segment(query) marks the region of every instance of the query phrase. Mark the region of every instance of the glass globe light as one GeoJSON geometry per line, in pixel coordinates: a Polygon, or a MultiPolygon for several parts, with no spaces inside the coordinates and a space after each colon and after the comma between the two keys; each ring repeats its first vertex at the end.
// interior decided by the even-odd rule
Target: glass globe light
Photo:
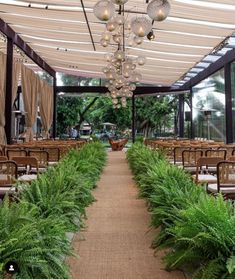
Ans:
{"type": "Polygon", "coordinates": [[[111,79],[109,80],[115,79],[115,72],[111,71],[110,71],[107,73],[106,74],[107,79],[111,79]]]}
{"type": "Polygon", "coordinates": [[[131,84],[129,87],[130,92],[131,91],[134,91],[136,89],[136,85],[135,84],[131,84]]]}
{"type": "Polygon", "coordinates": [[[114,56],[110,53],[106,53],[108,54],[105,54],[105,59],[107,62],[111,62],[111,61],[113,57],[114,56]]]}
{"type": "Polygon", "coordinates": [[[123,84],[124,79],[123,78],[122,76],[119,76],[116,80],[118,84],[123,84]]]}
{"type": "Polygon", "coordinates": [[[123,67],[125,71],[131,70],[132,64],[130,61],[126,61],[128,62],[123,63],[123,67]]]}
{"type": "Polygon", "coordinates": [[[146,58],[142,56],[139,56],[137,59],[137,61],[138,65],[143,66],[146,62],[146,58]]]}
{"type": "Polygon", "coordinates": [[[147,13],[151,19],[155,20],[156,21],[162,21],[166,19],[169,14],[170,10],[171,7],[169,2],[167,1],[169,0],[154,0],[150,2],[147,7],[147,13]]]}
{"type": "Polygon", "coordinates": [[[134,34],[139,37],[143,37],[147,35],[151,30],[152,28],[152,24],[151,20],[144,16],[140,16],[142,17],[137,17],[132,20],[131,24],[131,28],[134,34]]]}
{"type": "Polygon", "coordinates": [[[119,50],[117,50],[114,54],[114,55],[116,59],[121,61],[125,59],[125,53],[123,51],[119,50]]]}
{"type": "Polygon", "coordinates": [[[117,22],[113,19],[112,19],[109,21],[108,22],[106,25],[106,29],[110,32],[113,32],[117,27],[118,26],[117,22]]]}
{"type": "Polygon", "coordinates": [[[125,78],[129,78],[130,76],[130,72],[128,70],[124,70],[126,71],[123,71],[123,75],[125,78]]]}
{"type": "Polygon", "coordinates": [[[103,67],[102,70],[102,72],[106,74],[107,72],[108,74],[109,70],[107,67],[103,67]]]}
{"type": "Polygon", "coordinates": [[[93,11],[96,17],[100,20],[104,21],[108,21],[113,15],[115,11],[115,7],[114,4],[107,0],[99,0],[95,5],[93,9],[93,11]]]}
{"type": "Polygon", "coordinates": [[[123,16],[124,15],[117,14],[114,18],[115,22],[119,25],[123,25],[125,20],[123,16]]]}
{"type": "Polygon", "coordinates": [[[134,72],[131,78],[133,82],[140,82],[142,78],[142,76],[139,72],[135,72],[135,74],[134,72]]]}
{"type": "Polygon", "coordinates": [[[131,69],[134,70],[135,70],[136,66],[135,64],[132,64],[131,69]]]}
{"type": "Polygon", "coordinates": [[[129,1],[127,0],[111,0],[114,4],[121,5],[123,5],[127,2],[129,1]]]}
{"type": "Polygon", "coordinates": [[[100,42],[101,46],[106,47],[109,45],[109,42],[104,39],[101,39],[100,42]]]}
{"type": "Polygon", "coordinates": [[[102,39],[107,40],[105,41],[110,41],[111,37],[111,34],[108,32],[104,32],[102,35],[102,39]]]}
{"type": "Polygon", "coordinates": [[[141,37],[135,36],[133,39],[134,43],[136,43],[138,45],[142,44],[143,40],[143,38],[141,37]]]}
{"type": "Polygon", "coordinates": [[[117,105],[118,103],[118,99],[114,98],[113,100],[113,104],[117,105]]]}
{"type": "Polygon", "coordinates": [[[125,30],[131,30],[131,22],[128,20],[126,21],[124,26],[125,30]]]}
{"type": "Polygon", "coordinates": [[[117,43],[121,43],[121,36],[117,34],[116,34],[114,35],[113,36],[113,41],[117,43]]]}

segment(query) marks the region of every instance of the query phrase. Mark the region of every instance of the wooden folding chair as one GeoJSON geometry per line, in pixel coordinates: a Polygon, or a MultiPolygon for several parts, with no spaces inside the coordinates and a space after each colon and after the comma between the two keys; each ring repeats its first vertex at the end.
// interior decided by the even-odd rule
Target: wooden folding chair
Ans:
{"type": "Polygon", "coordinates": [[[18,167],[18,174],[30,174],[31,170],[36,170],[36,173],[40,172],[39,171],[38,162],[37,158],[30,156],[24,156],[26,157],[21,156],[19,157],[12,157],[12,161],[16,162],[16,163],[18,167]]]}
{"type": "Polygon", "coordinates": [[[18,176],[17,173],[17,164],[13,161],[0,161],[0,196],[2,197],[7,193],[11,194],[12,193],[16,192],[16,188],[12,185],[14,185],[16,181],[18,176]]]}
{"type": "Polygon", "coordinates": [[[196,173],[197,163],[198,159],[203,156],[203,151],[201,150],[184,150],[182,153],[182,158],[183,168],[187,171],[192,174],[194,174],[196,173]]]}
{"type": "Polygon", "coordinates": [[[18,157],[23,156],[23,157],[27,156],[27,151],[22,149],[7,149],[6,154],[9,160],[11,160],[13,156],[14,157],[18,157]]]}
{"type": "Polygon", "coordinates": [[[36,158],[38,162],[38,170],[37,170],[34,168],[31,169],[31,172],[37,173],[39,170],[39,172],[43,172],[48,168],[49,160],[49,155],[47,151],[43,150],[29,150],[28,152],[28,156],[36,158]]]}
{"type": "Polygon", "coordinates": [[[207,186],[207,190],[208,192],[213,194],[217,194],[220,192],[227,198],[235,199],[235,161],[222,161],[218,163],[217,168],[217,183],[208,184],[207,186]]]}
{"type": "Polygon", "coordinates": [[[223,157],[202,157],[198,159],[197,163],[196,174],[192,176],[194,181],[197,183],[204,183],[202,184],[209,183],[216,183],[217,181],[217,177],[213,175],[209,172],[209,168],[213,167],[216,168],[217,168],[217,164],[221,161],[223,161],[223,157]]]}

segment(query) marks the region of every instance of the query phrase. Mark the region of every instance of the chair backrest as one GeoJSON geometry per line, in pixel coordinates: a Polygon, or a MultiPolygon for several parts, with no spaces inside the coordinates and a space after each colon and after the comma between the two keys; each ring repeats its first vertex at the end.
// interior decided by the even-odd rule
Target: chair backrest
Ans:
{"type": "Polygon", "coordinates": [[[208,150],[205,152],[205,156],[208,157],[222,157],[224,161],[225,159],[226,161],[227,150],[225,149],[219,149],[215,150],[211,149],[212,150],[208,150]]]}
{"type": "Polygon", "coordinates": [[[49,159],[49,155],[47,151],[43,150],[30,150],[29,149],[28,154],[30,157],[35,157],[37,159],[39,168],[41,167],[42,168],[47,168],[48,166],[49,159]]]}
{"type": "Polygon", "coordinates": [[[0,161],[7,161],[8,160],[7,156],[0,156],[0,161]]]}
{"type": "Polygon", "coordinates": [[[235,161],[222,161],[218,163],[217,168],[218,189],[219,192],[221,187],[235,187],[235,161]]]}
{"type": "Polygon", "coordinates": [[[49,162],[58,162],[60,158],[60,149],[56,147],[44,147],[43,150],[48,152],[49,156],[49,162]]]}
{"type": "Polygon", "coordinates": [[[235,156],[231,156],[227,159],[230,161],[235,161],[235,156]]]}
{"type": "Polygon", "coordinates": [[[197,166],[197,162],[199,158],[203,156],[203,151],[201,150],[184,150],[182,153],[182,162],[184,167],[191,167],[191,166],[195,167],[197,166]]]}
{"type": "Polygon", "coordinates": [[[173,150],[174,165],[175,164],[178,162],[182,162],[182,154],[184,150],[188,150],[191,148],[189,147],[175,147],[173,150]]]}
{"type": "Polygon", "coordinates": [[[7,149],[6,154],[9,160],[13,159],[11,158],[14,157],[27,156],[27,152],[26,150],[18,149],[7,149]]]}
{"type": "Polygon", "coordinates": [[[18,167],[22,167],[25,168],[26,173],[28,173],[32,168],[36,168],[36,169],[38,173],[38,162],[37,158],[29,156],[24,157],[22,156],[18,157],[12,157],[12,161],[16,162],[16,163],[18,167]]]}
{"type": "Polygon", "coordinates": [[[200,157],[197,162],[196,175],[196,181],[198,181],[198,176],[202,170],[203,170],[203,171],[208,169],[208,167],[217,167],[217,164],[225,159],[222,157],[200,157]]]}
{"type": "Polygon", "coordinates": [[[12,185],[15,181],[17,178],[17,172],[18,174],[17,168],[17,164],[13,161],[0,161],[0,187],[3,186],[12,186],[12,185]]]}

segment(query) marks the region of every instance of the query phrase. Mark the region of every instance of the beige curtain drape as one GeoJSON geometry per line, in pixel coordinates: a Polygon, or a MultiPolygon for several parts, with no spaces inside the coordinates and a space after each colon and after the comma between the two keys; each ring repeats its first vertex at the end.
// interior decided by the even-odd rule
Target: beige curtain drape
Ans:
{"type": "Polygon", "coordinates": [[[20,64],[16,62],[15,61],[13,65],[13,69],[12,86],[12,105],[13,105],[17,95],[18,84],[21,70],[21,64],[20,64]]]}
{"type": "Polygon", "coordinates": [[[21,66],[22,86],[22,93],[24,105],[25,113],[26,113],[25,117],[26,123],[26,142],[34,140],[33,139],[33,126],[36,120],[37,116],[37,110],[38,92],[40,84],[40,80],[39,78],[34,72],[23,65],[21,66]]]}
{"type": "Polygon", "coordinates": [[[6,55],[0,52],[0,144],[6,144],[5,125],[5,90],[6,72],[6,55]]]}
{"type": "Polygon", "coordinates": [[[43,131],[43,137],[45,138],[49,138],[49,130],[52,124],[53,118],[53,87],[48,85],[45,81],[41,81],[41,87],[39,101],[39,106],[41,118],[42,125],[43,131]]]}

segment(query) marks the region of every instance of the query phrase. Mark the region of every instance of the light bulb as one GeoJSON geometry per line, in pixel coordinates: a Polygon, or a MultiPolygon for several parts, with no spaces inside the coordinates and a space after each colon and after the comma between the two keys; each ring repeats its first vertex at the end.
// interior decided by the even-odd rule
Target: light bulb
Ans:
{"type": "Polygon", "coordinates": [[[94,13],[97,18],[103,21],[108,21],[113,15],[115,11],[115,7],[114,4],[107,0],[101,0],[97,2],[94,7],[93,10],[94,13]]]}

